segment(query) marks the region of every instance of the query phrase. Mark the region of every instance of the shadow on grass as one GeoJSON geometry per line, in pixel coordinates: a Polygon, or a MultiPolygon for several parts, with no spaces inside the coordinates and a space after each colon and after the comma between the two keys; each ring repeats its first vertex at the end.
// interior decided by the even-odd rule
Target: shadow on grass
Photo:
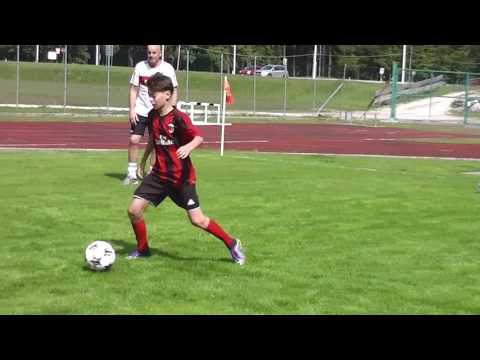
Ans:
{"type": "Polygon", "coordinates": [[[125,177],[126,176],[125,173],[105,173],[105,176],[120,180],[123,180],[125,177]]]}
{"type": "MultiPolygon", "coordinates": [[[[190,257],[183,257],[175,255],[166,251],[155,248],[150,248],[152,256],[160,256],[179,261],[204,261],[213,262],[211,261],[220,262],[232,262],[230,258],[227,257],[219,259],[220,258],[212,258],[190,257]]],[[[135,243],[123,241],[124,240],[109,239],[105,239],[101,241],[105,241],[113,245],[117,254],[126,256],[129,253],[135,249],[135,243]]]]}

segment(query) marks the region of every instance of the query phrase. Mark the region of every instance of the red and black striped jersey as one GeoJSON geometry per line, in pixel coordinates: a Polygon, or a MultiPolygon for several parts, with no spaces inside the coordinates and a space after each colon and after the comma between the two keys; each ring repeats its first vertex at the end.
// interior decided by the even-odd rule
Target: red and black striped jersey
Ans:
{"type": "Polygon", "coordinates": [[[192,124],[191,120],[187,114],[175,108],[165,116],[161,116],[155,109],[151,110],[148,116],[148,122],[149,132],[155,148],[156,160],[152,172],[159,175],[160,180],[171,183],[174,185],[179,185],[184,183],[195,184],[196,180],[195,170],[191,161],[190,156],[182,160],[177,157],[176,153],[179,147],[186,145],[193,140],[195,136],[200,136],[198,129],[192,124]]]}

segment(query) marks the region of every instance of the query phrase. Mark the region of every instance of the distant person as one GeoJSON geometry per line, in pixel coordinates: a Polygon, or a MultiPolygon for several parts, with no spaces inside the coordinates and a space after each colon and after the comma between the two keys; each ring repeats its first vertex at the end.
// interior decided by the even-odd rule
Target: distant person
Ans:
{"type": "Polygon", "coordinates": [[[172,65],[162,60],[161,53],[161,45],[147,45],[147,60],[139,62],[135,67],[129,86],[129,107],[130,135],[128,150],[128,162],[127,175],[123,181],[124,185],[134,184],[138,184],[138,178],[137,167],[139,147],[140,142],[144,135],[147,124],[147,117],[152,107],[149,97],[146,83],[151,76],[158,72],[169,77],[172,81],[174,89],[169,102],[170,106],[176,106],[177,101],[178,87],[175,71],[172,65]]]}
{"type": "Polygon", "coordinates": [[[148,244],[146,227],[144,219],[144,211],[150,204],[156,207],[160,205],[167,196],[178,206],[185,210],[192,225],[200,228],[220,239],[225,245],[229,251],[233,262],[243,266],[245,262],[245,256],[242,251],[240,242],[228,234],[213,220],[204,215],[200,207],[199,199],[196,190],[196,173],[189,155],[204,141],[198,130],[192,123],[188,115],[178,110],[171,105],[171,99],[174,90],[172,80],[167,76],[155,74],[147,82],[152,99],[153,108],[148,115],[149,140],[140,165],[140,171],[144,174],[147,160],[151,150],[155,150],[155,163],[152,170],[144,177],[142,182],[133,194],[133,198],[128,208],[128,214],[136,237],[137,245],[136,250],[129,254],[128,259],[145,258],[151,256],[148,244]]]}

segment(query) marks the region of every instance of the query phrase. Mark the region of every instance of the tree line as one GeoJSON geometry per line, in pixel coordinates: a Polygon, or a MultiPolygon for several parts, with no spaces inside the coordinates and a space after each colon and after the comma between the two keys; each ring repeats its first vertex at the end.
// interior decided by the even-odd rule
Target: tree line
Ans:
{"type": "MultiPolygon", "coordinates": [[[[374,78],[378,78],[378,69],[383,67],[388,77],[394,61],[401,65],[403,53],[403,45],[317,45],[317,74],[322,77],[374,78]]],[[[474,72],[480,72],[480,45],[407,45],[406,68],[474,72]]],[[[252,66],[256,55],[258,65],[273,63],[281,64],[285,56],[288,60],[288,68],[291,76],[312,76],[314,45],[236,45],[236,70],[246,66],[252,66]]],[[[233,45],[165,45],[165,59],[183,71],[186,67],[188,50],[188,63],[190,70],[219,72],[222,67],[225,72],[231,72],[233,65],[233,45]]],[[[131,66],[145,58],[145,45],[114,45],[113,66],[131,66]]],[[[68,63],[95,64],[95,45],[68,45],[68,63]]],[[[20,45],[20,61],[35,61],[36,45],[20,45]]],[[[16,60],[17,45],[0,45],[0,58],[9,61],[16,60]]],[[[47,52],[65,45],[40,45],[39,57],[41,62],[47,61],[47,52]]],[[[105,46],[100,46],[101,64],[105,64],[105,46]]],[[[58,61],[64,60],[60,55],[58,61]]]]}

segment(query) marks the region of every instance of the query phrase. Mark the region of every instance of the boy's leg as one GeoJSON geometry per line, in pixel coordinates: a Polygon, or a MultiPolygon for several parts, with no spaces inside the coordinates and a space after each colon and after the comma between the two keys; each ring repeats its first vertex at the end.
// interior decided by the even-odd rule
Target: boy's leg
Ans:
{"type": "Polygon", "coordinates": [[[194,226],[201,228],[219,239],[230,249],[234,246],[235,242],[233,238],[229,235],[212,219],[210,219],[203,214],[201,208],[197,208],[195,209],[187,211],[189,219],[194,226]]]}
{"type": "Polygon", "coordinates": [[[138,156],[139,146],[142,136],[138,135],[131,135],[129,140],[128,153],[128,162],[127,175],[124,181],[124,185],[128,185],[131,183],[135,184],[138,183],[137,176],[137,160],[138,156]]]}
{"type": "Polygon", "coordinates": [[[138,154],[141,140],[144,136],[147,122],[147,117],[137,115],[138,119],[138,123],[134,126],[132,124],[130,131],[130,135],[128,149],[128,166],[127,175],[124,181],[124,185],[128,185],[131,183],[136,184],[138,183],[137,174],[137,170],[138,154]]]}
{"type": "Polygon", "coordinates": [[[128,211],[128,215],[130,219],[136,238],[137,244],[137,255],[149,255],[149,251],[148,244],[146,227],[143,216],[145,210],[149,203],[147,200],[140,198],[133,198],[129,206],[128,211]]]}
{"type": "Polygon", "coordinates": [[[191,210],[187,210],[188,215],[190,220],[193,225],[199,227],[213,235],[223,241],[229,250],[233,261],[241,265],[244,265],[246,258],[242,250],[240,242],[229,235],[212,219],[210,219],[204,215],[200,208],[198,208],[191,210]]]}
{"type": "Polygon", "coordinates": [[[240,243],[237,239],[235,239],[228,234],[213,220],[204,215],[201,209],[195,185],[184,184],[180,189],[175,189],[169,193],[170,198],[180,207],[185,209],[190,220],[193,225],[200,228],[213,235],[222,241],[229,250],[232,257],[233,261],[241,265],[245,264],[245,256],[242,251],[240,243]]]}

